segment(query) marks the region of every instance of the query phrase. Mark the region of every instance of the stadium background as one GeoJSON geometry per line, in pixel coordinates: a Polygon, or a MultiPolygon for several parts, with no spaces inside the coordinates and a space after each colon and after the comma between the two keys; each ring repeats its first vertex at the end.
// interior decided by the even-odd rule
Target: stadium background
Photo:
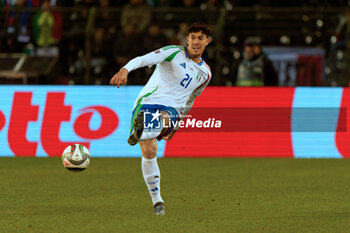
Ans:
{"type": "Polygon", "coordinates": [[[313,0],[280,1],[276,0],[144,0],[0,0],[0,232],[170,232],[211,232],[295,232],[349,232],[350,180],[349,159],[324,159],[349,157],[348,108],[350,101],[349,83],[350,35],[349,1],[313,0]],[[206,21],[213,30],[212,42],[204,55],[214,74],[210,85],[197,100],[190,114],[209,113],[223,119],[224,128],[217,131],[205,130],[188,131],[180,130],[170,142],[159,142],[159,162],[162,178],[162,195],[166,203],[166,216],[155,216],[141,172],[139,148],[127,146],[126,139],[129,128],[131,108],[136,96],[153,70],[148,68],[132,73],[128,85],[118,88],[107,85],[110,78],[126,60],[168,44],[183,44],[186,25],[194,21],[206,21]],[[263,40],[263,47],[278,72],[278,87],[234,87],[233,72],[241,58],[245,39],[249,36],[260,36],[263,40]],[[93,157],[89,168],[79,174],[65,170],[59,157],[65,145],[76,142],[89,146],[93,157]]]}
{"type": "MultiPolygon", "coordinates": [[[[77,142],[88,145],[94,157],[140,157],[140,148],[129,147],[126,142],[132,105],[141,87],[136,85],[144,85],[153,68],[145,68],[131,74],[128,86],[118,89],[107,86],[110,78],[129,59],[169,44],[185,44],[184,31],[190,22],[199,21],[207,22],[213,31],[212,42],[203,55],[213,71],[213,79],[203,95],[196,100],[195,107],[202,108],[234,108],[270,108],[273,115],[273,109],[287,108],[289,112],[280,119],[287,132],[275,132],[267,128],[276,128],[276,122],[266,122],[264,130],[221,132],[206,131],[194,132],[180,132],[169,142],[160,141],[159,157],[208,156],[327,158],[340,158],[350,156],[349,148],[346,143],[347,137],[347,107],[350,103],[348,90],[350,45],[346,42],[349,35],[349,4],[345,1],[295,1],[289,2],[267,1],[150,1],[135,0],[125,1],[92,0],[76,1],[2,0],[0,6],[0,82],[4,84],[0,88],[0,156],[59,156],[63,148],[70,143],[77,142]],[[241,59],[245,40],[249,36],[260,36],[263,41],[263,48],[273,62],[279,76],[278,87],[245,88],[233,87],[232,77],[234,68],[241,59]],[[313,107],[324,108],[317,122],[298,118],[298,108],[309,108],[313,107]],[[322,125],[326,120],[328,129],[310,132],[299,127],[322,125]],[[328,109],[332,109],[332,114],[327,114],[328,109]]],[[[240,119],[231,118],[244,125],[262,120],[254,118],[240,119]]]]}

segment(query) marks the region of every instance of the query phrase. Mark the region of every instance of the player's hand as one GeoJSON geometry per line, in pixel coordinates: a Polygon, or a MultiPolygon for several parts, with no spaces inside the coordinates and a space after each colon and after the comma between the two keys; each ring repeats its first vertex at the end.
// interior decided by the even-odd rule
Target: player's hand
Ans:
{"type": "Polygon", "coordinates": [[[118,89],[121,84],[126,84],[127,82],[127,80],[128,70],[127,70],[124,68],[123,68],[111,78],[110,83],[112,85],[117,85],[118,89]]]}
{"type": "Polygon", "coordinates": [[[170,134],[165,137],[161,138],[167,141],[169,141],[174,135],[176,131],[177,130],[173,130],[170,134]]]}

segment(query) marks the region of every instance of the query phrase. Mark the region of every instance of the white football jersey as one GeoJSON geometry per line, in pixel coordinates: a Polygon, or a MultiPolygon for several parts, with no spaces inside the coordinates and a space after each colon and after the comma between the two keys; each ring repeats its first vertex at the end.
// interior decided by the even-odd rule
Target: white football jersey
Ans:
{"type": "Polygon", "coordinates": [[[170,45],[157,50],[142,56],[132,59],[128,64],[124,66],[129,72],[142,67],[156,65],[156,67],[152,75],[147,83],[139,94],[137,99],[135,102],[135,106],[141,104],[158,104],[175,108],[181,115],[187,113],[189,109],[183,113],[183,109],[186,107],[186,103],[192,95],[199,96],[208,84],[212,76],[210,68],[203,60],[199,63],[195,63],[189,56],[186,47],[170,45]]]}

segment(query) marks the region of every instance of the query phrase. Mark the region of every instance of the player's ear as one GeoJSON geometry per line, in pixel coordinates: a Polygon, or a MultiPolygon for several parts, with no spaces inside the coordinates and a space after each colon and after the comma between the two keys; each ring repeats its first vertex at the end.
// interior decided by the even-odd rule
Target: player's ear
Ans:
{"type": "Polygon", "coordinates": [[[187,34],[186,39],[187,44],[189,44],[189,34],[188,36],[187,34]]]}
{"type": "Polygon", "coordinates": [[[211,37],[207,36],[206,39],[206,47],[211,41],[211,37]]]}

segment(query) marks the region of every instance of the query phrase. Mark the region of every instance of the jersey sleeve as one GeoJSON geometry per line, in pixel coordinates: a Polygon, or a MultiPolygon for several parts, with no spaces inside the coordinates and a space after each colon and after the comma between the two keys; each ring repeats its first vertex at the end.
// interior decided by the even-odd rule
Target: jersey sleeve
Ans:
{"type": "Polygon", "coordinates": [[[167,46],[142,56],[139,56],[129,61],[123,68],[127,69],[129,72],[137,69],[140,68],[147,66],[151,67],[151,66],[159,64],[163,62],[170,61],[179,53],[181,52],[181,47],[179,46],[167,46]]]}

